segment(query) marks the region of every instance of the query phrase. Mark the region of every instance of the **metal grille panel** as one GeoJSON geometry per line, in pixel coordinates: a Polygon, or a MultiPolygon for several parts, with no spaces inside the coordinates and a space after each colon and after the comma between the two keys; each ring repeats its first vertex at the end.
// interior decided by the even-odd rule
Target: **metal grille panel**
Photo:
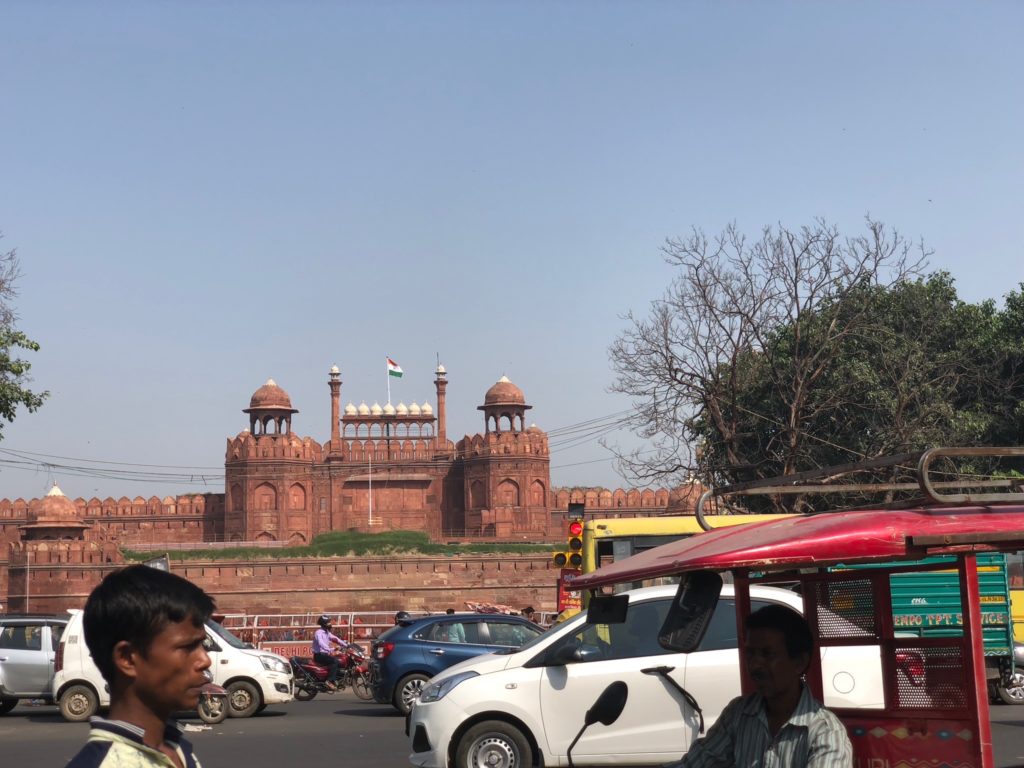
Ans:
{"type": "Polygon", "coordinates": [[[827,639],[840,639],[854,637],[877,637],[877,630],[874,613],[872,584],[870,579],[852,579],[835,582],[817,582],[814,586],[814,595],[818,608],[818,624],[820,637],[827,639]]]}
{"type": "Polygon", "coordinates": [[[949,647],[901,648],[896,652],[897,668],[897,691],[899,706],[907,708],[946,709],[961,709],[967,707],[966,683],[967,665],[962,648],[949,647]]]}

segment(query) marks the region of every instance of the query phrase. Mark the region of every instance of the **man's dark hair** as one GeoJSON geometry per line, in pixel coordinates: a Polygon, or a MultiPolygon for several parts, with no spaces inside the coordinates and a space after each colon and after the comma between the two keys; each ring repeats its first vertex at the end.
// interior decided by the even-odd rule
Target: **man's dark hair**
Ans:
{"type": "Polygon", "coordinates": [[[211,616],[215,607],[214,600],[196,585],[179,576],[143,565],[134,565],[109,573],[89,596],[84,609],[83,626],[85,640],[93,660],[106,681],[112,684],[115,678],[113,651],[118,642],[127,641],[145,656],[153,639],[168,625],[190,619],[197,626],[203,625],[211,616]]]}
{"type": "Polygon", "coordinates": [[[757,629],[772,629],[780,631],[783,635],[787,652],[791,659],[803,654],[811,654],[814,646],[812,633],[806,621],[802,615],[791,609],[781,605],[774,604],[763,607],[752,613],[746,618],[745,627],[748,632],[757,629]]]}

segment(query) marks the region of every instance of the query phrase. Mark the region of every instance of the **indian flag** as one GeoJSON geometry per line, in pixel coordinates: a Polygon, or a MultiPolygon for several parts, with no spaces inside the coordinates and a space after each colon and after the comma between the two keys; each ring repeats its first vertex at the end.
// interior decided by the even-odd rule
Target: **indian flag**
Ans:
{"type": "Polygon", "coordinates": [[[386,358],[387,362],[387,368],[389,376],[398,377],[403,377],[403,369],[394,361],[390,358],[386,358]]]}

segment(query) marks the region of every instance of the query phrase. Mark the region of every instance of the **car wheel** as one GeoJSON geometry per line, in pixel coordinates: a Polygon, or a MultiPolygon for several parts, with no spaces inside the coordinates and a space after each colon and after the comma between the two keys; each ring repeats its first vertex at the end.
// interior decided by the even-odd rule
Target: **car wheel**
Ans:
{"type": "Polygon", "coordinates": [[[1000,684],[996,684],[996,691],[999,698],[1003,703],[1014,705],[1024,704],[1024,673],[1020,672],[1015,672],[1011,679],[1011,685],[1007,687],[1000,684]]]}
{"type": "Polygon", "coordinates": [[[407,676],[401,679],[396,687],[393,704],[400,713],[404,715],[408,714],[412,707],[413,703],[418,697],[429,677],[426,675],[416,673],[407,676]]]}
{"type": "Polygon", "coordinates": [[[261,701],[259,692],[253,684],[245,681],[236,681],[227,687],[229,707],[229,716],[237,718],[247,718],[254,714],[260,705],[261,701]]]}
{"type": "Polygon", "coordinates": [[[18,703],[18,699],[14,698],[8,698],[0,698],[0,715],[6,714],[14,709],[18,703]]]}
{"type": "Polygon", "coordinates": [[[94,691],[85,685],[74,685],[67,689],[60,698],[59,706],[62,716],[67,720],[73,722],[86,721],[98,711],[98,700],[94,691]]]}
{"type": "Polygon", "coordinates": [[[510,724],[499,721],[485,721],[474,726],[467,731],[460,740],[457,748],[455,768],[528,768],[533,762],[532,751],[527,740],[520,730],[510,724]]]}

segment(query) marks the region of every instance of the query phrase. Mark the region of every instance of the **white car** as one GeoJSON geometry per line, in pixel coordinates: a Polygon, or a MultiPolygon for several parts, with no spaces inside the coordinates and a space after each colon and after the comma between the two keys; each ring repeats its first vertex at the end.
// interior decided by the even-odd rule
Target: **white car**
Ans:
{"type": "MultiPolygon", "coordinates": [[[[726,584],[700,649],[687,655],[666,650],[655,639],[677,589],[672,585],[633,590],[624,624],[586,625],[584,613],[549,631],[512,654],[490,654],[460,663],[435,676],[424,688],[406,723],[413,750],[409,760],[419,768],[518,768],[536,763],[546,766],[568,765],[566,750],[582,726],[584,714],[608,684],[619,679],[628,684],[628,699],[622,715],[612,725],[589,728],[571,752],[575,765],[648,765],[679,759],[698,736],[699,717],[673,686],[656,674],[653,668],[668,667],[670,675],[696,699],[708,729],[730,700],[741,694],[733,586],[726,584]]],[[[880,647],[862,645],[827,648],[821,651],[826,706],[883,707],[880,647]]],[[[802,611],[801,596],[780,588],[751,586],[752,611],[774,602],[802,611]]],[[[865,635],[839,616],[831,619],[846,624],[853,634],[865,635]]]]}
{"type": "MultiPolygon", "coordinates": [[[[249,717],[268,705],[290,702],[293,697],[293,674],[288,660],[270,652],[252,649],[215,621],[209,620],[206,625],[206,645],[211,661],[212,682],[227,688],[229,713],[232,717],[249,717]]],[[[92,659],[84,638],[82,610],[72,609],[57,650],[52,694],[65,719],[74,722],[87,720],[100,709],[110,706],[110,698],[107,685],[92,659]]]]}

